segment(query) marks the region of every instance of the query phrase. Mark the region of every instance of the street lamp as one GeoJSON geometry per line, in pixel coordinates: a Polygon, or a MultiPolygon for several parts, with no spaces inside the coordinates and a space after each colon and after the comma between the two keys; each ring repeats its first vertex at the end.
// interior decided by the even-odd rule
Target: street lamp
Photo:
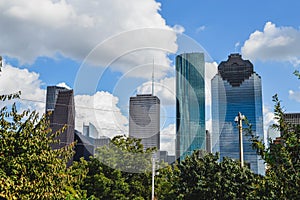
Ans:
{"type": "Polygon", "coordinates": [[[239,134],[239,141],[240,153],[239,151],[240,155],[240,166],[243,167],[244,165],[243,150],[243,146],[242,131],[242,122],[245,118],[245,116],[241,114],[241,111],[240,113],[239,111],[238,116],[236,116],[234,121],[238,124],[239,134]]]}

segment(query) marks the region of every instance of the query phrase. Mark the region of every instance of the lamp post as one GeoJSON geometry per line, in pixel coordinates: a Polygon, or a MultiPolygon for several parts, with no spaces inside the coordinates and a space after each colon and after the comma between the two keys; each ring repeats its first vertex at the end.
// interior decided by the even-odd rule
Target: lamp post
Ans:
{"type": "Polygon", "coordinates": [[[239,151],[240,155],[240,166],[243,167],[244,167],[243,149],[243,145],[242,132],[242,122],[245,118],[245,116],[241,114],[241,111],[240,113],[239,111],[238,116],[235,117],[235,121],[238,125],[239,135],[239,145],[240,149],[239,147],[240,153],[239,151]]]}
{"type": "Polygon", "coordinates": [[[152,189],[151,196],[151,200],[155,200],[154,188],[154,184],[155,172],[155,156],[153,153],[152,162],[152,189]]]}

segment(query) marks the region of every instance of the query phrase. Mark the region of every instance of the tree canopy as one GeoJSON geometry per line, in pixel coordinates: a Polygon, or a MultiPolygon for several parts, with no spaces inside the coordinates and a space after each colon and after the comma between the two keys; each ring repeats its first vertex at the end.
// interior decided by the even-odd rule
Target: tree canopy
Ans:
{"type": "MultiPolygon", "coordinates": [[[[55,142],[54,137],[61,133],[51,134],[51,130],[46,116],[44,115],[40,118],[38,113],[27,110],[20,113],[17,112],[16,105],[12,104],[11,108],[3,107],[0,111],[0,197],[8,199],[64,199],[69,194],[79,195],[73,187],[77,181],[82,177],[77,175],[65,166],[67,162],[71,157],[73,144],[61,149],[53,150],[50,145],[55,142]]],[[[10,95],[1,95],[0,100],[10,100],[14,98],[18,98],[19,93],[10,95]]]]}

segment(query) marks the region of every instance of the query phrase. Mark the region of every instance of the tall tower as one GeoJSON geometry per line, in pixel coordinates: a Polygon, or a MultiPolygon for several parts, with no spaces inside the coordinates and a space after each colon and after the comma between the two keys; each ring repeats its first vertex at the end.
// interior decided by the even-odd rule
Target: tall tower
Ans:
{"type": "Polygon", "coordinates": [[[62,128],[66,125],[67,126],[64,132],[59,135],[58,138],[60,142],[56,144],[52,144],[52,148],[55,149],[61,148],[74,142],[74,136],[75,118],[74,97],[73,90],[70,90],[63,87],[53,86],[47,86],[46,105],[46,112],[52,112],[49,117],[50,121],[50,126],[53,133],[62,128]]]}
{"type": "Polygon", "coordinates": [[[152,147],[156,147],[158,151],[160,148],[160,101],[158,97],[151,94],[139,94],[135,97],[130,97],[129,118],[129,136],[131,137],[138,138],[142,139],[142,144],[144,145],[144,149],[152,147]]]}
{"type": "Polygon", "coordinates": [[[191,155],[194,150],[201,149],[205,150],[206,143],[205,134],[206,136],[205,121],[205,68],[204,53],[184,53],[176,57],[176,127],[176,158],[181,160],[185,158],[186,155],[191,155]]]}
{"type": "MultiPolygon", "coordinates": [[[[263,129],[262,97],[261,77],[253,71],[253,64],[248,60],[243,60],[240,54],[230,54],[227,61],[221,62],[218,67],[218,74],[211,80],[212,94],[212,148],[213,152],[220,152],[220,158],[227,157],[239,160],[239,133],[237,125],[234,121],[239,112],[246,116],[249,121],[252,125],[253,132],[262,139],[264,138],[263,129]]],[[[265,167],[263,162],[257,154],[255,150],[252,149],[249,137],[244,134],[243,137],[244,160],[255,173],[264,174],[265,172],[265,167]]]]}

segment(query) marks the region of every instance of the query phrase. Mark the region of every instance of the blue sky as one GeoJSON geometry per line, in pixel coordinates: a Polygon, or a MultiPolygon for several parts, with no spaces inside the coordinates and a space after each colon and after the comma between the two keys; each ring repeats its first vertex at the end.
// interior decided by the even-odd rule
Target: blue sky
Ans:
{"type": "Polygon", "coordinates": [[[292,74],[294,70],[300,69],[300,24],[299,1],[274,1],[266,0],[262,1],[214,0],[207,1],[185,0],[166,0],[162,1],[146,0],[93,0],[89,1],[79,0],[33,0],[29,2],[22,0],[2,0],[0,4],[0,43],[0,53],[4,58],[5,64],[0,77],[1,93],[23,90],[21,108],[37,109],[43,113],[45,97],[45,89],[47,85],[65,85],[75,89],[77,129],[81,129],[83,123],[94,122],[104,135],[112,136],[128,131],[128,105],[129,97],[138,93],[151,93],[151,81],[153,60],[155,67],[155,91],[162,101],[162,146],[165,150],[173,151],[174,145],[174,55],[181,52],[206,50],[207,68],[212,69],[210,76],[212,76],[218,63],[227,59],[228,55],[235,52],[241,53],[244,59],[249,59],[254,65],[254,69],[262,78],[265,125],[272,123],[272,95],[278,94],[287,112],[300,112],[300,81],[292,74]]]}

